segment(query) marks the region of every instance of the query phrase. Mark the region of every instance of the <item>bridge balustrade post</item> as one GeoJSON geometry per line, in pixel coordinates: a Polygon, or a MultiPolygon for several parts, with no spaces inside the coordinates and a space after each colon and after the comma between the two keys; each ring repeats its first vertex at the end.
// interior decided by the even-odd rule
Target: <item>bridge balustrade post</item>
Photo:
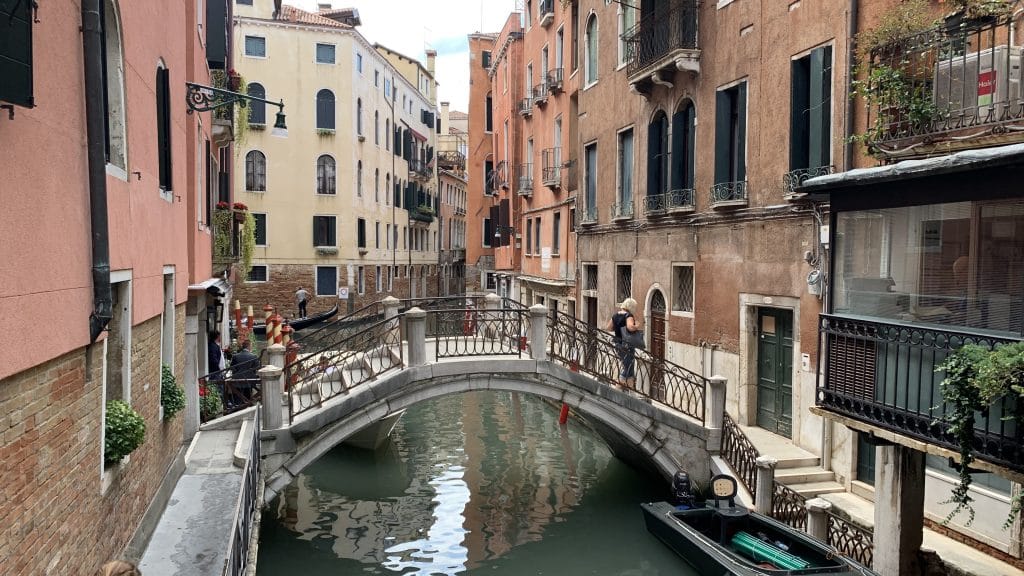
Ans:
{"type": "Polygon", "coordinates": [[[426,365],[426,311],[416,307],[407,311],[405,316],[406,318],[409,358],[409,367],[426,365]]]}
{"type": "Polygon", "coordinates": [[[485,303],[485,310],[483,326],[484,328],[483,337],[488,338],[496,338],[500,336],[498,332],[500,317],[501,297],[493,293],[489,293],[484,297],[485,303]]]}
{"type": "Polygon", "coordinates": [[[755,460],[756,470],[756,489],[755,506],[756,512],[767,516],[771,516],[774,488],[774,480],[775,468],[777,464],[777,459],[767,456],[760,456],[755,460]]]}
{"type": "Polygon", "coordinates": [[[287,350],[283,344],[274,344],[267,347],[268,361],[269,365],[275,366],[280,369],[284,368],[286,364],[286,354],[287,350]]]}
{"type": "Polygon", "coordinates": [[[269,430],[283,428],[283,369],[273,365],[267,365],[260,369],[258,373],[261,381],[261,404],[263,427],[269,430]]]}
{"type": "Polygon", "coordinates": [[[714,375],[707,380],[706,397],[707,414],[705,418],[707,428],[714,430],[721,430],[723,426],[726,399],[727,383],[727,378],[720,375],[714,375]]]}
{"type": "MultiPolygon", "coordinates": [[[[384,311],[385,320],[394,320],[394,322],[389,322],[388,327],[389,331],[396,332],[400,332],[400,322],[397,320],[401,306],[401,301],[393,296],[388,296],[382,300],[382,304],[384,311]]],[[[396,333],[391,335],[387,341],[401,343],[401,335],[396,333]]]]}
{"type": "Polygon", "coordinates": [[[826,542],[828,538],[828,518],[827,513],[832,506],[830,502],[821,498],[813,498],[806,501],[805,504],[808,514],[807,519],[807,534],[814,538],[826,542]]]}
{"type": "Polygon", "coordinates": [[[535,360],[547,360],[547,318],[548,310],[543,304],[536,304],[529,308],[530,326],[529,325],[530,348],[531,357],[535,360]]]}

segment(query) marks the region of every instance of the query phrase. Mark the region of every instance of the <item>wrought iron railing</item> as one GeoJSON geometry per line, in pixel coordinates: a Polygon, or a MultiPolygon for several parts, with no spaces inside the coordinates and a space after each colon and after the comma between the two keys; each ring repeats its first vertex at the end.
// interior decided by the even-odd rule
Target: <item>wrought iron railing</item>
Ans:
{"type": "Polygon", "coordinates": [[[583,226],[596,224],[598,222],[599,212],[597,207],[592,205],[585,205],[580,207],[576,210],[577,226],[583,226]]]}
{"type": "Polygon", "coordinates": [[[627,75],[631,77],[666,59],[676,51],[686,49],[693,50],[697,49],[697,0],[672,0],[663,8],[651,14],[644,14],[639,22],[632,28],[622,35],[626,45],[627,75]]]}
{"type": "Polygon", "coordinates": [[[726,182],[714,184],[711,189],[711,197],[712,205],[727,203],[744,203],[748,200],[747,193],[747,181],[736,181],[734,182],[726,182]]]}
{"type": "Polygon", "coordinates": [[[811,168],[799,169],[791,171],[783,175],[784,194],[789,195],[796,193],[798,188],[807,180],[811,178],[832,174],[834,171],[834,167],[830,165],[811,168]]]}
{"type": "Polygon", "coordinates": [[[552,93],[556,93],[562,90],[563,86],[563,75],[564,71],[563,68],[555,68],[548,71],[545,77],[545,81],[548,87],[548,90],[552,93]]]}
{"type": "Polygon", "coordinates": [[[532,88],[528,90],[529,95],[519,101],[519,112],[521,115],[528,116],[532,114],[533,101],[532,92],[532,88]]]}
{"type": "Polygon", "coordinates": [[[433,316],[433,330],[428,329],[428,336],[434,337],[435,359],[455,357],[488,356],[498,356],[503,355],[521,357],[525,348],[528,322],[528,310],[521,308],[483,309],[461,309],[439,310],[428,313],[428,323],[433,316]]]}
{"type": "Polygon", "coordinates": [[[1019,74],[1013,72],[1021,67],[1020,48],[1012,45],[1016,23],[1009,15],[969,20],[960,15],[933,29],[899,39],[877,48],[870,53],[868,76],[858,82],[859,91],[864,98],[868,116],[865,139],[874,152],[886,155],[910,151],[914,145],[957,141],[1009,131],[1024,131],[1024,96],[1021,92],[1019,74]]]}
{"type": "Polygon", "coordinates": [[[465,170],[466,164],[466,158],[464,154],[458,151],[446,150],[437,152],[438,166],[440,169],[461,171],[465,170]]]}
{"type": "Polygon", "coordinates": [[[807,513],[806,498],[783,484],[776,481],[773,483],[772,506],[772,517],[795,528],[807,532],[807,513]]]}
{"type": "Polygon", "coordinates": [[[240,491],[236,506],[223,573],[226,576],[241,576],[246,573],[255,513],[259,505],[258,496],[259,485],[262,480],[260,472],[261,454],[261,416],[259,410],[255,410],[254,416],[252,436],[249,442],[248,456],[243,471],[240,491]]]}
{"type": "Polygon", "coordinates": [[[695,209],[693,189],[675,189],[663,194],[645,196],[643,200],[645,214],[654,215],[662,214],[666,212],[683,211],[691,211],[695,209]]]}
{"type": "Polygon", "coordinates": [[[553,19],[554,5],[554,0],[540,0],[539,5],[540,23],[543,28],[550,24],[553,19]]]}
{"type": "Polygon", "coordinates": [[[432,175],[432,169],[425,160],[419,159],[415,159],[409,162],[409,169],[412,174],[422,179],[425,178],[430,178],[432,175]]]}
{"type": "MultiPolygon", "coordinates": [[[[949,433],[940,386],[945,374],[934,370],[949,354],[966,344],[975,344],[990,349],[1017,339],[943,328],[823,314],[819,318],[819,329],[825,341],[825,370],[818,389],[818,404],[830,410],[869,424],[952,450],[959,451],[959,442],[949,433]]],[[[1009,397],[977,415],[972,448],[976,457],[1019,471],[1024,469],[1024,427],[1018,426],[1017,420],[1024,412],[1020,402],[1009,397]]]]}
{"type": "Polygon", "coordinates": [[[826,510],[828,525],[827,543],[842,554],[858,562],[867,567],[871,567],[873,562],[873,531],[857,525],[844,518],[826,510]]]}
{"type": "Polygon", "coordinates": [[[721,455],[740,477],[740,481],[745,485],[750,493],[756,498],[756,460],[760,455],[758,451],[727,413],[723,419],[721,455]]]}
{"type": "Polygon", "coordinates": [[[633,218],[634,212],[634,206],[632,201],[622,202],[612,204],[611,208],[612,218],[614,220],[625,219],[629,219],[633,218]]]}
{"type": "Polygon", "coordinates": [[[554,187],[559,187],[561,183],[561,149],[558,147],[544,149],[542,152],[542,181],[545,186],[554,187]]]}
{"type": "Polygon", "coordinates": [[[518,193],[521,195],[527,196],[531,194],[533,190],[533,167],[532,163],[527,163],[525,164],[521,164],[517,167],[518,179],[518,193]]]}
{"type": "Polygon", "coordinates": [[[548,88],[546,82],[543,82],[533,86],[533,102],[539,106],[546,104],[548,93],[548,88]]]}

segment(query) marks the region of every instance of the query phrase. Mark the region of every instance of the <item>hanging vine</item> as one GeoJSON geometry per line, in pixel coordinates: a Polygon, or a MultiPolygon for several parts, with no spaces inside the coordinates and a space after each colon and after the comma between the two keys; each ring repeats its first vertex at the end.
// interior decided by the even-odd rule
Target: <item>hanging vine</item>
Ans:
{"type": "Polygon", "coordinates": [[[245,219],[241,232],[240,247],[241,270],[242,278],[248,278],[252,267],[252,260],[255,250],[255,218],[251,212],[246,212],[245,219]]]}

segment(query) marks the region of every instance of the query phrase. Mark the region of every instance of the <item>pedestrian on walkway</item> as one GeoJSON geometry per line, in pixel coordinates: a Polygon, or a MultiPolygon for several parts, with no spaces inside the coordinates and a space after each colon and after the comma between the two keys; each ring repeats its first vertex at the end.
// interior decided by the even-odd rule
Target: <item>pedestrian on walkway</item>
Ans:
{"type": "Polygon", "coordinates": [[[305,318],[307,314],[307,303],[309,296],[309,294],[301,285],[295,293],[298,309],[299,318],[305,318]]]}
{"type": "MultiPolygon", "coordinates": [[[[240,350],[233,355],[231,362],[232,375],[231,379],[237,391],[248,404],[253,398],[253,389],[258,383],[258,371],[260,367],[260,360],[251,350],[251,342],[248,338],[240,343],[240,350]]],[[[232,398],[233,403],[237,403],[238,398],[232,398]]]]}
{"type": "Polygon", "coordinates": [[[102,566],[96,574],[96,576],[142,576],[141,573],[135,565],[124,561],[117,560],[108,562],[102,566]]]}
{"type": "Polygon", "coordinates": [[[638,304],[634,298],[627,298],[617,305],[617,310],[609,320],[605,328],[613,333],[613,341],[622,366],[620,375],[626,388],[633,389],[635,385],[635,346],[627,342],[624,337],[627,333],[631,334],[641,331],[642,327],[637,321],[634,315],[638,304]]]}

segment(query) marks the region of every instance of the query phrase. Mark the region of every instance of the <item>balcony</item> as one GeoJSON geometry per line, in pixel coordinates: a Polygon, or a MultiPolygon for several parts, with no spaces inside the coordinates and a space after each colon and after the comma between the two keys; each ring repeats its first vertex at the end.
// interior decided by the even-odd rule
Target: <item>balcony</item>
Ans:
{"type": "Polygon", "coordinates": [[[528,197],[532,195],[533,187],[533,166],[531,162],[526,164],[522,164],[517,167],[518,179],[518,183],[517,194],[521,196],[528,197]]]}
{"type": "Polygon", "coordinates": [[[867,77],[855,81],[856,92],[866,109],[867,130],[858,136],[875,156],[886,159],[929,155],[934,152],[948,153],[957,150],[1020,141],[1020,131],[1013,125],[1024,120],[1024,96],[1021,92],[1021,50],[1012,45],[1014,34],[1012,19],[1006,16],[977,20],[963,20],[958,16],[939,27],[880,46],[870,52],[867,77]]]}
{"type": "Polygon", "coordinates": [[[747,205],[748,201],[747,188],[747,181],[737,181],[714,184],[711,189],[711,206],[716,209],[721,208],[743,207],[747,205]]]}
{"type": "Polygon", "coordinates": [[[428,224],[433,222],[435,213],[431,207],[423,205],[421,205],[409,211],[409,216],[412,221],[427,223],[428,224]]]}
{"type": "Polygon", "coordinates": [[[433,172],[432,168],[425,160],[419,159],[414,159],[409,162],[409,176],[411,180],[421,182],[429,182],[433,177],[433,172]]]}
{"type": "Polygon", "coordinates": [[[549,148],[542,151],[542,184],[550,188],[556,189],[561,187],[561,152],[560,148],[549,148]]]}
{"type": "Polygon", "coordinates": [[[675,214],[689,214],[695,212],[695,201],[694,203],[695,191],[692,189],[676,189],[664,194],[646,196],[643,201],[645,213],[650,217],[654,217],[675,214]]]}
{"type": "Polygon", "coordinates": [[[527,117],[532,114],[533,100],[532,93],[531,89],[531,95],[524,98],[519,102],[519,112],[522,116],[527,117]]]}
{"type": "Polygon", "coordinates": [[[499,190],[503,189],[508,190],[508,181],[506,173],[506,161],[500,161],[488,174],[485,189],[485,194],[490,195],[497,194],[499,190]]]}
{"type": "Polygon", "coordinates": [[[212,260],[214,265],[230,265],[238,262],[240,255],[240,244],[239,240],[240,222],[234,216],[231,210],[216,209],[212,218],[213,248],[212,260]]]}
{"type": "Polygon", "coordinates": [[[537,106],[542,107],[546,104],[548,93],[548,88],[546,82],[539,83],[533,87],[533,101],[537,106]]]}
{"type": "MultiPolygon", "coordinates": [[[[817,406],[847,419],[949,449],[958,452],[959,444],[943,419],[945,413],[940,386],[945,375],[934,370],[949,354],[965,344],[975,344],[990,349],[1000,344],[1017,341],[995,336],[899,322],[887,322],[856,317],[822,314],[819,319],[819,329],[825,343],[824,374],[820,377],[817,396],[817,406]]],[[[972,448],[977,458],[1018,471],[1024,471],[1024,428],[1016,425],[1024,411],[1017,401],[1006,399],[977,414],[972,448]]]]}
{"type": "Polygon", "coordinates": [[[547,28],[553,22],[554,16],[554,0],[541,0],[539,5],[540,23],[540,27],[547,28]]]}
{"type": "Polygon", "coordinates": [[[666,5],[652,14],[643,13],[640,22],[622,35],[626,45],[627,77],[634,90],[644,94],[649,93],[654,83],[671,86],[671,79],[676,70],[699,74],[700,51],[697,45],[697,11],[697,0],[671,0],[666,5]]]}
{"type": "Polygon", "coordinates": [[[632,220],[634,213],[634,205],[631,199],[629,201],[611,204],[611,218],[613,222],[620,222],[632,220]]]}
{"type": "Polygon", "coordinates": [[[793,170],[783,175],[783,182],[784,198],[787,200],[797,200],[803,196],[798,189],[807,179],[834,173],[834,166],[823,166],[819,167],[793,170]]]}
{"type": "Polygon", "coordinates": [[[437,153],[438,164],[438,168],[442,170],[454,171],[461,172],[465,171],[466,165],[466,157],[462,152],[448,150],[450,151],[441,151],[437,153]]]}
{"type": "Polygon", "coordinates": [[[598,223],[599,212],[597,206],[583,206],[576,210],[577,218],[577,225],[586,227],[594,225],[598,223]]]}
{"type": "Polygon", "coordinates": [[[563,88],[563,76],[564,72],[563,68],[556,68],[548,71],[545,77],[545,83],[547,84],[548,90],[551,94],[555,94],[561,92],[563,88]]]}

